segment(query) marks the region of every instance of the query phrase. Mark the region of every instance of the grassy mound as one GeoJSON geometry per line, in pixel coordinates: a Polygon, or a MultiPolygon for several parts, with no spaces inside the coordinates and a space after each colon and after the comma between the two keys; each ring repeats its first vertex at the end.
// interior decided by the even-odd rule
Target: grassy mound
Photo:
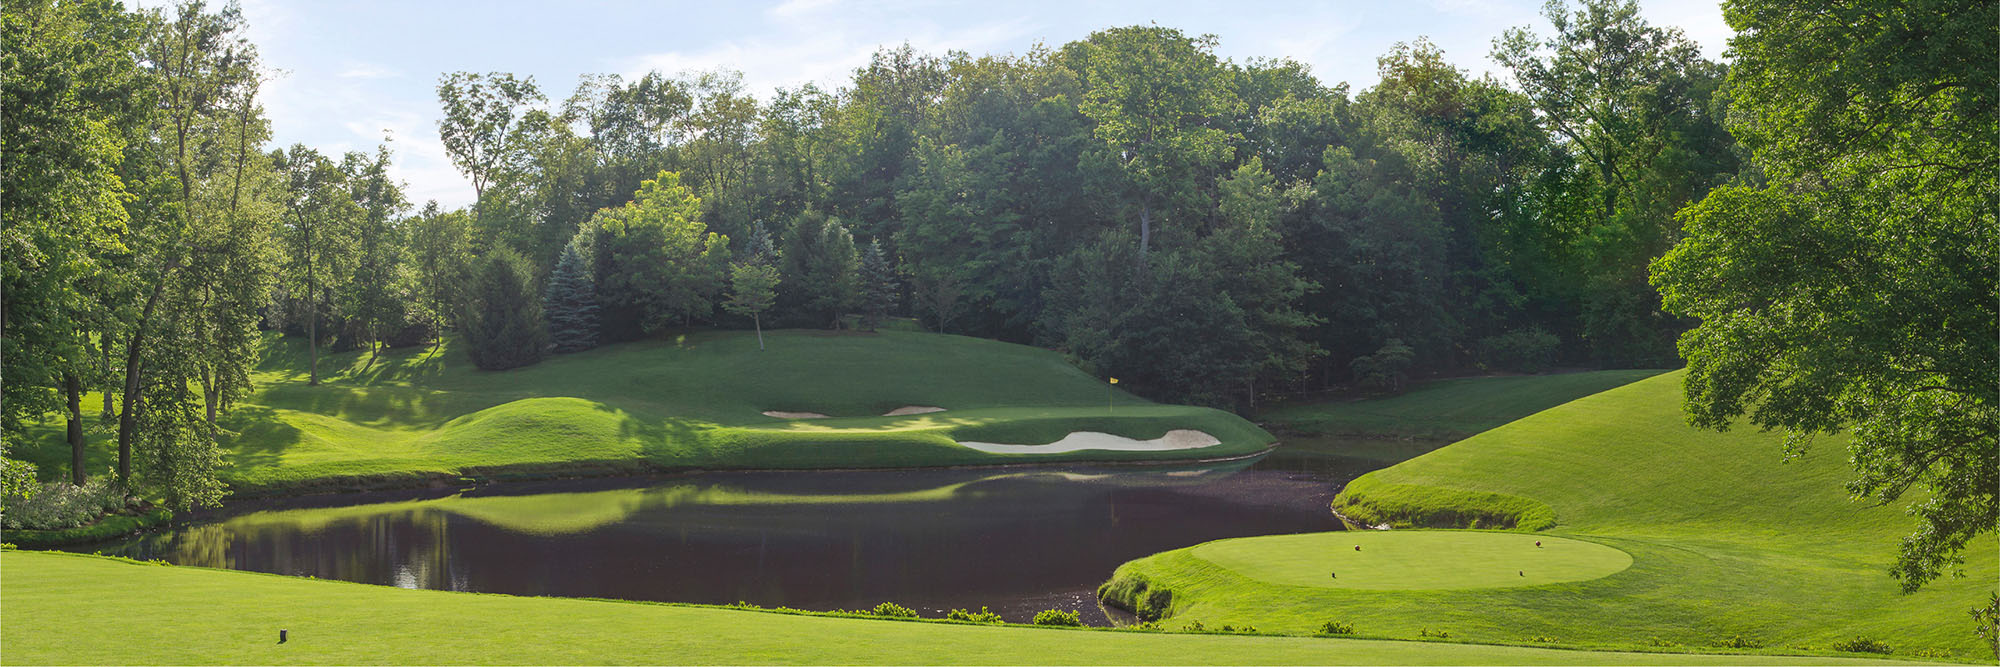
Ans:
{"type": "MultiPolygon", "coordinates": [[[[1121,566],[1107,592],[1168,590],[1175,620],[1307,631],[1331,621],[1351,623],[1360,635],[1407,637],[1444,629],[1455,639],[1504,642],[1546,640],[1581,646],[1720,646],[1757,643],[1772,649],[1824,649],[1861,635],[1886,643],[1898,654],[1989,661],[1966,616],[2000,580],[2000,550],[1990,535],[1970,545],[1964,578],[1946,578],[1906,596],[1887,574],[1899,538],[1914,526],[1900,508],[1849,500],[1841,487],[1850,474],[1837,440],[1828,439],[1806,457],[1785,462],[1778,435],[1742,429],[1719,433],[1688,427],[1680,413],[1679,373],[1648,379],[1568,403],[1358,479],[1335,502],[1337,511],[1360,520],[1417,525],[1463,525],[1476,517],[1513,517],[1519,525],[1547,528],[1526,536],[1579,538],[1631,554],[1631,567],[1604,578],[1521,587],[1462,590],[1352,590],[1273,584],[1204,558],[1197,547],[1157,555],[1121,566]]],[[[1276,554],[1286,538],[1252,538],[1232,547],[1258,554],[1268,542],[1276,554]]]]}
{"type": "Polygon", "coordinates": [[[0,598],[8,616],[0,628],[0,664],[1163,664],[1744,664],[1866,664],[1836,659],[1733,655],[1614,653],[1434,643],[1138,632],[869,620],[691,606],[423,591],[189,567],[153,566],[90,556],[9,551],[0,554],[7,581],[0,598]],[[77,628],[117,628],[101,637],[79,637],[77,628]],[[276,643],[278,629],[288,630],[288,642],[276,643]]]}
{"type": "MultiPolygon", "coordinates": [[[[702,332],[670,340],[621,344],[553,358],[526,369],[480,372],[452,348],[392,350],[372,362],[361,352],[321,357],[321,385],[308,385],[305,348],[299,339],[272,339],[253,379],[258,390],[221,424],[228,431],[226,481],[248,493],[402,484],[461,477],[515,477],[688,468],[853,468],[1001,464],[1048,461],[1150,461],[1206,459],[1252,454],[1272,443],[1273,437],[1233,414],[1206,408],[1154,404],[1109,387],[1046,350],[986,340],[912,332],[843,335],[813,331],[767,331],[768,350],[759,350],[754,336],[740,332],[702,332]],[[1222,440],[1218,446],[1184,451],[993,455],[958,446],[956,439],[1043,445],[1080,429],[1150,440],[1176,428],[1203,430],[1222,440]],[[762,415],[771,409],[825,413],[834,418],[794,421],[762,415]],[[909,405],[941,406],[946,412],[887,417],[882,413],[909,405]]],[[[52,475],[66,469],[68,453],[54,425],[18,452],[52,475]]],[[[102,470],[112,459],[108,429],[99,429],[91,453],[91,470],[102,470]]]]}

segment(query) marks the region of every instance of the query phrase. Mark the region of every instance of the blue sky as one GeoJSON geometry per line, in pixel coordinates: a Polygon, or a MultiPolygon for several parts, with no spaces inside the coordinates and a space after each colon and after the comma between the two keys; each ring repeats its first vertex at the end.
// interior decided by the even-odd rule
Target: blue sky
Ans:
{"type": "MultiPolygon", "coordinates": [[[[750,90],[765,98],[772,88],[809,82],[837,87],[879,47],[907,43],[928,52],[1022,53],[1038,42],[1058,46],[1105,27],[1149,23],[1219,36],[1218,55],[1232,59],[1288,57],[1308,65],[1324,83],[1349,82],[1357,92],[1375,83],[1375,58],[1397,42],[1428,35],[1459,66],[1476,74],[1500,69],[1486,57],[1492,40],[1511,26],[1528,25],[1545,32],[1539,0],[1434,0],[1295,2],[1038,2],[903,0],[791,0],[784,2],[531,2],[242,0],[250,31],[274,77],[263,96],[279,145],[302,143],[327,151],[366,150],[387,135],[396,154],[396,170],[414,204],[433,199],[449,207],[470,203],[472,189],[450,164],[437,139],[435,86],[440,74],[456,70],[501,71],[533,76],[553,102],[568,96],[582,73],[616,73],[630,77],[656,68],[666,73],[726,67],[743,71],[750,90]]],[[[1719,58],[1730,33],[1714,0],[1641,0],[1648,21],[1682,28],[1712,58],[1719,58]]]]}

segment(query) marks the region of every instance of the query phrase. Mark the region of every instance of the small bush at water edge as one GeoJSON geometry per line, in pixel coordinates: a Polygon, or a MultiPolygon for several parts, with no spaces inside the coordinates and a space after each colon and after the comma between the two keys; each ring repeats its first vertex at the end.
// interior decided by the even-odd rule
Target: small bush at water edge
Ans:
{"type": "Polygon", "coordinates": [[[1352,624],[1338,621],[1328,621],[1319,629],[1318,634],[1323,635],[1351,635],[1355,633],[1352,624]]]}
{"type": "Polygon", "coordinates": [[[1037,613],[1033,620],[1033,624],[1047,626],[1059,626],[1078,627],[1082,625],[1079,613],[1072,611],[1065,611],[1053,609],[1048,609],[1037,613]]]}
{"type": "Polygon", "coordinates": [[[945,617],[948,620],[982,623],[1003,623],[1004,621],[998,614],[991,612],[989,608],[983,606],[979,612],[972,612],[962,609],[951,609],[945,617]]]}
{"type": "Polygon", "coordinates": [[[883,602],[872,609],[869,613],[876,616],[895,618],[918,618],[917,612],[892,602],[883,602]]]}
{"type": "Polygon", "coordinates": [[[1865,637],[1857,637],[1852,639],[1836,642],[1831,646],[1835,650],[1845,652],[1858,653],[1889,654],[1893,651],[1891,647],[1881,642],[1865,637]]]}

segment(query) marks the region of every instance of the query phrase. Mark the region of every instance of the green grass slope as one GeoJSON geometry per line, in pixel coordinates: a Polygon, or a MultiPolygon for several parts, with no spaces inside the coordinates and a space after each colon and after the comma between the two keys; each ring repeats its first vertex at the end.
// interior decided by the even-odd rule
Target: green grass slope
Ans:
{"type": "MultiPolygon", "coordinates": [[[[1690,428],[1681,417],[1678,372],[1582,398],[1355,480],[1335,501],[1336,510],[1362,522],[1460,527],[1477,518],[1484,526],[1538,526],[1547,535],[1597,543],[1631,555],[1631,567],[1601,578],[1528,587],[1426,590],[1340,590],[1271,584],[1266,570],[1282,569],[1297,550],[1259,547],[1267,538],[1249,538],[1229,551],[1269,556],[1221,564],[1202,557],[1207,545],[1160,554],[1122,566],[1105,592],[1129,601],[1158,590],[1170,591],[1174,622],[1236,623],[1299,631],[1333,620],[1349,622],[1363,635],[1411,637],[1426,629],[1450,631],[1454,639],[1503,642],[1548,639],[1584,646],[1721,646],[1739,637],[1779,650],[1825,650],[1838,642],[1864,636],[1889,644],[1897,654],[1990,661],[1965,614],[1995,587],[2000,550],[1991,536],[1970,545],[1964,578],[1946,578],[1906,596],[1887,574],[1899,538],[1914,527],[1902,510],[1848,499],[1841,486],[1850,474],[1839,439],[1828,439],[1802,460],[1783,461],[1779,435],[1742,429],[1721,433],[1690,428]]],[[[1446,549],[1412,558],[1445,565],[1455,556],[1446,549]]],[[[1369,536],[1424,535],[1429,531],[1392,531],[1369,536]]]]}
{"type": "Polygon", "coordinates": [[[1258,418],[1302,434],[1457,439],[1491,429],[1551,407],[1662,373],[1658,370],[1609,370],[1541,375],[1456,378],[1425,383],[1399,395],[1378,398],[1287,403],[1260,412],[1258,418]]]}
{"type": "Polygon", "coordinates": [[[1472,664],[1499,665],[1617,664],[1865,664],[1859,661],[1761,656],[1618,653],[1416,642],[1178,634],[866,620],[689,606],[421,591],[188,567],[158,567],[71,553],[0,552],[6,622],[0,625],[0,664],[1227,664],[1472,664]],[[288,642],[276,643],[278,629],[288,630],[288,642]]]}
{"type": "MultiPolygon", "coordinates": [[[[406,482],[443,476],[494,476],[696,468],[847,468],[1003,464],[1048,461],[1142,461],[1217,458],[1256,453],[1275,439],[1250,423],[1221,410],[1150,403],[1105,385],[1046,350],[980,339],[913,332],[845,334],[811,331],[767,331],[768,349],[760,351],[752,334],[720,331],[689,334],[672,340],[619,344],[549,359],[532,367],[498,372],[478,371],[453,348],[391,350],[371,364],[362,352],[321,356],[321,385],[309,386],[304,345],[296,339],[272,339],[253,379],[257,391],[224,420],[228,465],[222,476],[241,492],[406,482]],[[1218,447],[1166,452],[1079,452],[1068,454],[987,454],[956,445],[955,439],[1042,445],[1079,429],[1153,439],[1176,427],[1205,430],[1223,441],[1218,447]],[[818,412],[835,418],[792,421],[763,416],[765,410],[818,412]],[[944,407],[946,412],[897,417],[879,415],[909,405],[944,407]]],[[[51,477],[67,467],[68,452],[53,425],[21,452],[51,477]]],[[[98,429],[91,467],[100,470],[111,463],[108,429],[98,429]]]]}

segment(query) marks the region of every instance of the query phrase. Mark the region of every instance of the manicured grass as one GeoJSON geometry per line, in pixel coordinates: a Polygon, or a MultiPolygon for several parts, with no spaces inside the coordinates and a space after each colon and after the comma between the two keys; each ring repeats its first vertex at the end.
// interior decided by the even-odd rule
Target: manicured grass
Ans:
{"type": "Polygon", "coordinates": [[[421,591],[188,567],[154,566],[81,555],[8,551],[0,554],[5,623],[0,625],[0,664],[1487,664],[1739,664],[1859,664],[1887,662],[1774,656],[1617,653],[1444,643],[1155,633],[865,620],[689,606],[421,591]],[[288,630],[288,642],[276,643],[278,629],[288,630]]]}
{"type": "MultiPolygon", "coordinates": [[[[1371,523],[1451,525],[1510,518],[1549,529],[1520,536],[1571,537],[1630,553],[1631,567],[1598,579],[1521,587],[1453,590],[1357,590],[1273,584],[1267,581],[1295,567],[1281,537],[1225,542],[1239,559],[1222,564],[1203,556],[1214,545],[1167,552],[1123,565],[1106,591],[1130,598],[1134,590],[1171,590],[1174,623],[1236,624],[1298,632],[1332,621],[1349,622],[1363,636],[1413,637],[1423,630],[1447,630],[1455,641],[1526,642],[1541,638],[1581,646],[1642,647],[1659,644],[1714,648],[1740,636],[1777,650],[1820,649],[1860,635],[1888,643],[1898,656],[1933,656],[1989,663],[1993,655],[1974,635],[1966,611],[1982,603],[2000,578],[2000,549],[1991,535],[1969,545],[1964,578],[1944,578],[1906,596],[1887,574],[1899,539],[1914,527],[1903,509],[1848,499],[1841,485],[1851,476],[1839,438],[1824,439],[1805,457],[1786,462],[1778,435],[1744,428],[1721,433],[1690,428],[1680,413],[1680,372],[1644,380],[1571,402],[1355,480],[1334,503],[1344,515],[1371,523]]],[[[1431,555],[1411,555],[1416,565],[1460,559],[1458,554],[1435,549],[1431,555]]]]}
{"type": "MultiPolygon", "coordinates": [[[[224,478],[241,492],[279,492],[356,483],[409,484],[428,477],[533,475],[583,471],[624,472],[679,468],[851,468],[997,464],[1051,461],[1141,461],[1216,458],[1257,453],[1275,438],[1223,410],[1149,403],[1089,377],[1049,351],[981,339],[899,331],[866,334],[795,331],[766,332],[768,349],[759,351],[754,334],[718,331],[689,334],[669,340],[621,344],[549,359],[532,367],[499,372],[478,371],[454,348],[390,350],[371,365],[360,351],[321,356],[322,385],[308,386],[303,342],[273,338],[255,376],[256,392],[221,423],[230,433],[224,478]],[[1155,438],[1176,427],[1207,431],[1223,441],[1216,447],[1182,451],[1004,455],[979,452],[954,444],[962,439],[1028,444],[1050,443],[1075,430],[1103,431],[1136,438],[1155,438]],[[907,404],[945,407],[945,412],[899,417],[878,416],[907,404]],[[790,421],[764,416],[766,410],[818,412],[837,418],[790,421]]],[[[53,426],[20,452],[52,476],[66,469],[68,453],[53,426]]],[[[110,462],[109,432],[96,434],[91,467],[96,471],[110,462]]]]}
{"type": "Polygon", "coordinates": [[[1259,413],[1259,419],[1305,435],[1392,437],[1452,440],[1464,438],[1570,401],[1659,374],[1660,370],[1611,370],[1527,376],[1497,376],[1448,379],[1422,384],[1403,394],[1379,398],[1293,403],[1276,406],[1259,413]]]}
{"type": "Polygon", "coordinates": [[[1251,579],[1275,585],[1358,590],[1416,590],[1515,587],[1595,579],[1620,572],[1631,565],[1632,557],[1617,549],[1591,542],[1546,536],[1480,531],[1351,531],[1215,541],[1192,547],[1192,556],[1251,579]]]}

